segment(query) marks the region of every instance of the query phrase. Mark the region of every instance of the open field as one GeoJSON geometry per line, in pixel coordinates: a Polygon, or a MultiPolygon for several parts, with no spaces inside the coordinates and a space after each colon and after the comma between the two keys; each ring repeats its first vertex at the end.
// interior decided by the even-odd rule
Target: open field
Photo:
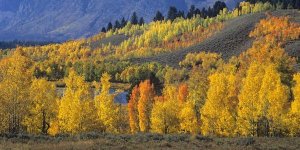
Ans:
{"type": "Polygon", "coordinates": [[[70,149],[265,149],[300,149],[300,138],[291,138],[261,137],[251,138],[253,137],[245,138],[217,138],[197,136],[183,135],[159,135],[155,134],[121,135],[95,134],[86,134],[72,137],[64,136],[53,137],[41,136],[32,136],[22,135],[15,137],[2,137],[0,141],[0,149],[70,149]]]}

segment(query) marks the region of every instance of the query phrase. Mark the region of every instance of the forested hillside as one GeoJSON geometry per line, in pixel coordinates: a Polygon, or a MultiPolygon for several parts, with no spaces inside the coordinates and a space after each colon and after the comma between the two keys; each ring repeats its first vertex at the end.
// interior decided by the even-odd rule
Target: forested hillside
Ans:
{"type": "Polygon", "coordinates": [[[292,55],[284,49],[288,46],[293,53],[300,48],[295,45],[300,37],[299,10],[283,10],[276,5],[268,2],[259,2],[255,3],[243,2],[238,7],[231,11],[223,7],[217,14],[210,15],[190,9],[188,18],[175,8],[170,8],[167,16],[158,14],[151,23],[138,23],[136,16],[122,27],[114,28],[107,28],[100,33],[90,38],[78,40],[72,40],[59,44],[51,44],[43,46],[18,47],[14,49],[1,51],[0,70],[0,133],[7,133],[16,134],[21,133],[55,135],[67,134],[76,135],[83,133],[96,132],[115,134],[155,133],[162,134],[185,134],[223,137],[274,136],[300,136],[300,74],[297,69],[299,55],[292,55]],[[130,84],[127,104],[122,105],[114,102],[115,95],[110,92],[113,84],[130,84]],[[63,95],[57,96],[57,85],[65,87],[63,95]]]}
{"type": "MultiPolygon", "coordinates": [[[[137,12],[138,16],[143,17],[148,23],[159,9],[165,16],[169,7],[173,6],[182,11],[187,12],[190,6],[193,4],[200,8],[212,6],[216,0],[154,0],[156,1],[147,0],[68,0],[0,0],[0,40],[3,41],[19,40],[34,41],[52,41],[59,42],[71,39],[89,37],[100,31],[103,26],[110,22],[114,21],[123,17],[128,20],[133,12],[137,12]]],[[[229,7],[233,8],[239,0],[225,0],[229,7]]]]}

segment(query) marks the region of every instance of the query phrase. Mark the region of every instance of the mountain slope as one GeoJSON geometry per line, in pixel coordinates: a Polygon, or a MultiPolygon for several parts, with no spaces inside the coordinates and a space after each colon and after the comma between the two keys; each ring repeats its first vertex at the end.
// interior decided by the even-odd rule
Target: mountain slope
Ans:
{"type": "MultiPolygon", "coordinates": [[[[162,64],[174,67],[178,67],[180,61],[182,61],[188,53],[192,53],[204,51],[209,52],[213,52],[220,53],[225,60],[233,56],[237,56],[241,53],[245,51],[252,46],[253,39],[249,37],[249,33],[254,29],[256,24],[262,19],[266,18],[266,13],[255,13],[257,14],[252,14],[241,16],[232,20],[225,22],[225,27],[220,32],[209,38],[203,42],[191,47],[169,53],[162,54],[145,58],[136,58],[131,60],[132,62],[137,63],[154,62],[158,62],[162,64]]],[[[296,10],[278,10],[270,13],[271,15],[278,16],[290,16],[292,21],[300,23],[300,12],[296,10]]],[[[300,40],[291,41],[287,44],[285,48],[289,54],[293,56],[300,57],[300,40]]]]}
{"type": "MultiPolygon", "coordinates": [[[[135,10],[139,16],[143,16],[147,22],[151,20],[157,10],[161,11],[165,14],[170,6],[175,6],[181,10],[187,11],[190,5],[194,4],[198,7],[204,7],[213,4],[215,0],[150,0],[101,0],[25,0],[0,0],[0,40],[12,40],[16,39],[23,40],[49,40],[58,41],[77,38],[86,37],[97,33],[104,26],[109,22],[119,19],[123,16],[127,19],[135,10]]],[[[232,7],[240,0],[226,0],[228,6],[232,7]]]]}

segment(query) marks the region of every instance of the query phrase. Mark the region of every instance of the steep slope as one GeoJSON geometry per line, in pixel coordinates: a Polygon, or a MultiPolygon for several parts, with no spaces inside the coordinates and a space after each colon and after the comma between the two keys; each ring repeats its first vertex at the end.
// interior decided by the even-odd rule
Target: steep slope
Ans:
{"type": "MultiPolygon", "coordinates": [[[[175,67],[178,67],[179,62],[183,60],[188,53],[200,52],[203,51],[221,53],[223,58],[226,59],[230,58],[232,56],[237,56],[244,51],[251,47],[253,40],[249,37],[249,33],[253,30],[255,26],[261,19],[266,18],[266,13],[258,13],[256,14],[251,14],[239,17],[229,21],[225,23],[225,26],[223,30],[213,36],[209,38],[203,42],[191,47],[180,50],[173,52],[145,58],[138,58],[131,60],[136,63],[153,62],[159,62],[159,63],[175,67]]],[[[290,16],[292,21],[300,23],[300,12],[296,10],[278,10],[270,13],[273,15],[278,16],[290,16]]],[[[290,41],[286,46],[286,50],[290,55],[300,57],[300,45],[299,47],[300,40],[296,41],[290,41]]]]}
{"type": "MultiPolygon", "coordinates": [[[[212,1],[208,0],[155,0],[153,1],[147,0],[81,0],[10,0],[0,0],[0,40],[12,40],[16,39],[23,40],[48,40],[59,41],[69,39],[85,37],[95,34],[104,26],[109,22],[123,17],[128,18],[135,11],[141,16],[145,17],[146,21],[150,21],[157,10],[159,10],[166,14],[169,6],[175,6],[179,9],[187,11],[190,5],[194,4],[198,7],[202,7],[212,5],[215,0],[212,1]]],[[[233,6],[238,0],[225,0],[229,6],[233,6]]]]}

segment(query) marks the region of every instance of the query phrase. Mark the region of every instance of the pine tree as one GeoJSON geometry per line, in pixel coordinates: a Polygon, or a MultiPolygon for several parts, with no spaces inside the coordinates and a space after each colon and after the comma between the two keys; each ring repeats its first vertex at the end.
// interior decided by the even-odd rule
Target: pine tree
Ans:
{"type": "Polygon", "coordinates": [[[222,9],[227,8],[226,3],[224,3],[226,2],[216,1],[213,7],[214,14],[213,15],[213,16],[217,16],[221,10],[224,10],[222,9]]]}
{"type": "Polygon", "coordinates": [[[139,21],[139,25],[144,25],[145,23],[144,18],[142,16],[139,21]]]}
{"type": "Polygon", "coordinates": [[[122,28],[126,26],[127,24],[127,22],[124,17],[122,17],[121,22],[121,26],[122,28]]]}
{"type": "Polygon", "coordinates": [[[159,11],[157,11],[155,16],[153,20],[154,21],[163,21],[164,19],[164,18],[163,14],[159,11]]]}
{"type": "Polygon", "coordinates": [[[115,22],[114,29],[118,29],[121,28],[121,25],[119,21],[117,19],[115,22]]]}
{"type": "Polygon", "coordinates": [[[170,7],[168,12],[167,19],[168,20],[174,21],[178,16],[178,12],[177,8],[172,6],[173,7],[170,7]]]}
{"type": "Polygon", "coordinates": [[[187,15],[187,18],[190,19],[193,17],[194,17],[195,13],[196,15],[195,5],[191,5],[191,6],[187,15]]]}
{"type": "Polygon", "coordinates": [[[113,27],[113,26],[111,22],[109,22],[107,26],[106,31],[108,31],[114,28],[113,27]]]}
{"type": "Polygon", "coordinates": [[[106,28],[104,26],[101,30],[102,33],[105,33],[106,32],[106,28]]]}
{"type": "Polygon", "coordinates": [[[132,15],[130,20],[131,24],[136,25],[139,23],[138,20],[138,18],[136,13],[135,11],[132,15]]]}

